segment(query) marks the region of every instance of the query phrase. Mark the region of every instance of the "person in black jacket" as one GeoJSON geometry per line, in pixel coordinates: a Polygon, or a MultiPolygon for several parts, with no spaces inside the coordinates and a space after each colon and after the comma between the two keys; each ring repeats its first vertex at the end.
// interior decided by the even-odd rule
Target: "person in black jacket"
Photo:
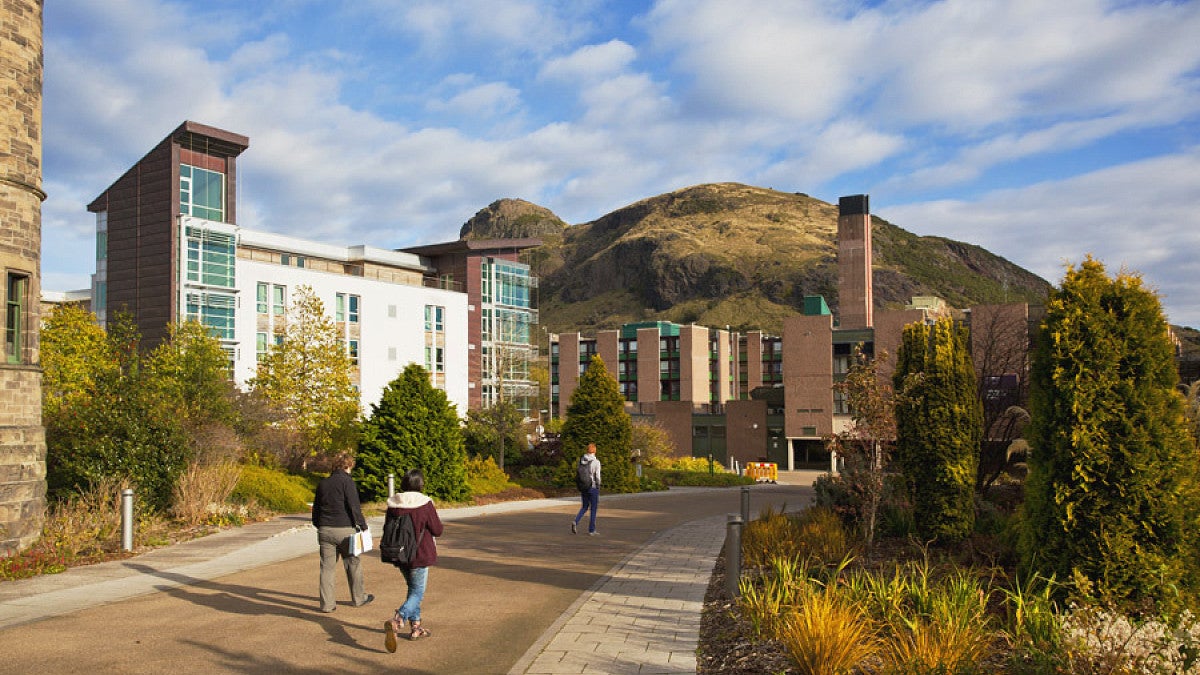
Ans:
{"type": "Polygon", "coordinates": [[[364,592],[364,582],[359,557],[349,554],[350,539],[356,528],[366,530],[368,525],[362,513],[356,485],[349,473],[356,463],[349,453],[341,453],[334,460],[331,474],[318,483],[312,509],[312,523],[317,529],[320,552],[320,608],[322,612],[333,612],[336,608],[334,575],[337,562],[340,557],[346,572],[353,605],[357,607],[366,605],[374,600],[374,596],[364,592]]]}

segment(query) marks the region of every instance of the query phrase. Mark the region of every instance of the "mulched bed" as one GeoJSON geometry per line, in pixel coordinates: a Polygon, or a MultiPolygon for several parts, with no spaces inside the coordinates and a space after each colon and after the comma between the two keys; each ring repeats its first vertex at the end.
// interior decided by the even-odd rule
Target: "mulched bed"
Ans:
{"type": "Polygon", "coordinates": [[[725,589],[725,560],[723,554],[716,562],[705,597],[700,628],[697,675],[749,675],[780,674],[794,675],[799,673],[777,642],[751,639],[752,632],[749,623],[741,619],[725,589]]]}

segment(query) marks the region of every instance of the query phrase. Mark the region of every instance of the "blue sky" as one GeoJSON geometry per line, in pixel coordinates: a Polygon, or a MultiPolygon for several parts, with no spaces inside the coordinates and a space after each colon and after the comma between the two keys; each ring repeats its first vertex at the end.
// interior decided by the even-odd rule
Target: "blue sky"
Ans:
{"type": "Polygon", "coordinates": [[[455,239],[464,221],[497,198],[522,198],[548,207],[569,223],[583,223],[643,198],[700,183],[734,181],[835,200],[841,195],[868,193],[873,213],[919,235],[938,235],[978,244],[1058,284],[1066,267],[1091,254],[1115,271],[1137,272],[1161,295],[1171,323],[1200,327],[1200,28],[1200,2],[985,0],[842,2],[834,0],[661,0],[655,3],[584,0],[205,0],[53,0],[45,11],[43,286],[55,290],[85,288],[94,266],[94,220],[84,207],[181,122],[188,119],[247,135],[251,146],[239,159],[239,225],[334,243],[397,247],[455,239]]]}

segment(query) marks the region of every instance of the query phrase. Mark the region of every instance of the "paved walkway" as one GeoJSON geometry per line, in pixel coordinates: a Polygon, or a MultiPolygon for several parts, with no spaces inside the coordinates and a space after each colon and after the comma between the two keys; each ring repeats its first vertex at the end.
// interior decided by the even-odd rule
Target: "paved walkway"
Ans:
{"type": "Polygon", "coordinates": [[[704,596],[724,539],[725,516],[692,521],[661,534],[610,571],[595,587],[574,603],[510,671],[510,675],[555,675],[571,673],[659,674],[696,673],[696,657],[704,596]]]}
{"type": "MultiPolygon", "coordinates": [[[[712,569],[724,541],[725,515],[690,521],[660,533],[615,566],[577,600],[536,641],[510,671],[510,675],[542,675],[576,673],[694,673],[703,600],[712,569]]],[[[285,516],[138,555],[128,559],[72,569],[65,573],[0,584],[0,630],[267,565],[313,554],[313,532],[306,516],[285,516]]],[[[491,514],[534,510],[577,503],[577,498],[559,498],[442,510],[441,517],[448,521],[491,514]]],[[[780,483],[809,486],[819,472],[797,472],[780,476],[780,483]]],[[[372,530],[382,531],[382,517],[371,519],[372,530]]],[[[697,491],[705,488],[681,488],[670,492],[697,491]]],[[[610,495],[606,500],[621,499],[623,495],[610,495]]]]}

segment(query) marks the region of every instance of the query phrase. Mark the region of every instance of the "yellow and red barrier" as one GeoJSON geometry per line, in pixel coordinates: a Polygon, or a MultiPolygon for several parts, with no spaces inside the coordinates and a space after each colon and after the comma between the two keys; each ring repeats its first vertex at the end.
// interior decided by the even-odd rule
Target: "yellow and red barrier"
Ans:
{"type": "Polygon", "coordinates": [[[762,462],[748,462],[745,468],[745,475],[754,479],[758,482],[765,482],[776,483],[778,475],[778,467],[776,463],[762,462]]]}

